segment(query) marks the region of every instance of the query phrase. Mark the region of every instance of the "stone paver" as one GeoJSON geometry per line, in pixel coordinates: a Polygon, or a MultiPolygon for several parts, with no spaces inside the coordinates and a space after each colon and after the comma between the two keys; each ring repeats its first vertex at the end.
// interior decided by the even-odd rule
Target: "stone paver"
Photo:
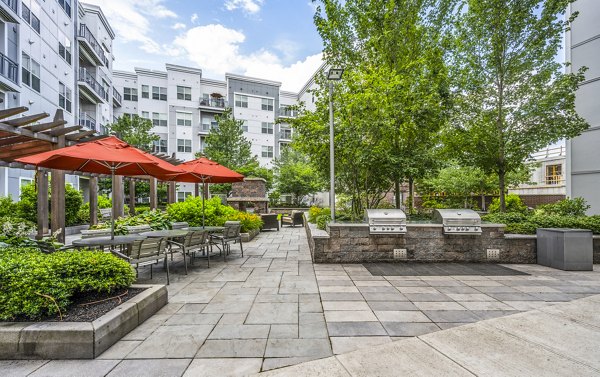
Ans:
{"type": "MultiPolygon", "coordinates": [[[[349,369],[339,369],[339,362],[329,356],[360,349],[355,355],[379,348],[378,344],[439,332],[444,329],[459,330],[466,325],[484,320],[498,321],[509,315],[538,309],[550,317],[571,316],[550,333],[532,331],[526,341],[541,344],[550,335],[561,334],[560,327],[574,321],[580,326],[570,337],[579,336],[594,347],[594,331],[584,334],[582,329],[600,328],[597,307],[585,300],[575,309],[557,310],[551,305],[600,293],[600,272],[563,272],[536,265],[506,265],[498,270],[518,270],[519,274],[459,274],[465,267],[455,268],[446,264],[442,269],[431,263],[415,266],[413,276],[374,275],[362,264],[312,264],[304,227],[287,228],[261,233],[252,241],[244,244],[244,258],[235,246],[226,262],[214,257],[209,270],[203,260],[189,267],[189,275],[184,274],[181,254],[176,255],[171,265],[171,283],[169,287],[169,304],[130,333],[94,361],[98,367],[90,367],[89,361],[69,361],[69,371],[85,371],[84,375],[134,375],[138,366],[144,366],[149,375],[189,376],[246,375],[314,360],[313,365],[325,365],[332,375],[360,375],[359,366],[353,367],[350,358],[346,364],[349,369]]],[[[435,375],[464,374],[464,369],[451,367],[448,373],[439,373],[424,362],[439,360],[438,351],[425,351],[424,356],[410,350],[396,359],[373,351],[373,361],[361,361],[365,367],[381,373],[435,375]],[[377,369],[377,361],[389,365],[377,369]]],[[[61,361],[0,361],[2,375],[61,375],[61,361]]],[[[165,283],[167,278],[160,268],[154,268],[154,278],[150,280],[147,268],[140,268],[140,283],[165,283]]],[[[521,336],[515,332],[524,325],[511,330],[494,324],[491,331],[501,340],[521,336]]],[[[597,350],[584,347],[569,356],[571,360],[578,360],[597,350]]],[[[421,341],[409,343],[421,351],[426,345],[421,341]]],[[[567,352],[552,343],[545,345],[556,352],[567,352]]],[[[575,370],[585,376],[587,368],[575,370]]],[[[456,357],[467,357],[465,351],[456,357]]]]}

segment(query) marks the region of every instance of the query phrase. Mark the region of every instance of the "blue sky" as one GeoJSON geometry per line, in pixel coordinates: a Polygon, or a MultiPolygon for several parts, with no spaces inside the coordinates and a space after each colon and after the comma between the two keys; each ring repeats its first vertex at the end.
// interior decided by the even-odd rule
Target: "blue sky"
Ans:
{"type": "Polygon", "coordinates": [[[321,63],[322,42],[313,23],[314,6],[310,0],[82,0],[101,6],[116,34],[114,43],[115,69],[128,70],[138,67],[164,70],[165,62],[202,68],[204,77],[219,79],[224,79],[224,73],[228,72],[281,81],[283,89],[295,91],[299,90],[321,63]]]}

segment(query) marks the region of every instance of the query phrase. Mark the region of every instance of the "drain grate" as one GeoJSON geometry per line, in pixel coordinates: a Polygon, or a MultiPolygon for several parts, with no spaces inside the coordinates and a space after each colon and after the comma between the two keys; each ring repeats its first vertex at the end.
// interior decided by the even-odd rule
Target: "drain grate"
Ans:
{"type": "Polygon", "coordinates": [[[497,276],[530,275],[529,274],[496,264],[460,263],[412,263],[364,263],[363,265],[372,275],[377,276],[441,276],[464,275],[497,276]]]}

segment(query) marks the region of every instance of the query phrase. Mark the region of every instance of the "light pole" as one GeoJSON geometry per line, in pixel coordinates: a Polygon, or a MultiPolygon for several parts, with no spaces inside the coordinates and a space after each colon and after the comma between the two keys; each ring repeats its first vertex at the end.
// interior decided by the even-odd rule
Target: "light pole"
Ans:
{"type": "Polygon", "coordinates": [[[330,133],[330,199],[331,221],[335,223],[335,192],[334,181],[335,177],[334,168],[334,127],[333,104],[333,81],[337,81],[341,80],[344,70],[339,68],[330,68],[327,75],[327,79],[329,80],[329,99],[330,133]]]}

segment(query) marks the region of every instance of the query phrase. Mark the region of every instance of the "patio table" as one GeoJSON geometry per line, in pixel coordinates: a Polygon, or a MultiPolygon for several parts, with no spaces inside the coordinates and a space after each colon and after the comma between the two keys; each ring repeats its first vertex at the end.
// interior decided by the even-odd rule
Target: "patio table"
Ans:
{"type": "Polygon", "coordinates": [[[190,227],[184,228],[184,230],[193,231],[198,231],[205,230],[209,233],[215,233],[222,232],[224,229],[224,227],[216,226],[208,226],[200,227],[202,226],[198,227],[190,227]]]}
{"type": "Polygon", "coordinates": [[[115,236],[113,240],[110,236],[86,238],[87,239],[78,239],[73,241],[72,245],[79,248],[84,247],[101,247],[103,250],[105,246],[128,246],[132,245],[135,241],[144,239],[147,237],[140,235],[123,235],[119,236],[115,236]]]}
{"type": "Polygon", "coordinates": [[[189,231],[181,229],[177,229],[175,230],[160,230],[145,232],[140,233],[140,235],[151,238],[172,238],[183,237],[187,235],[189,231]]]}

